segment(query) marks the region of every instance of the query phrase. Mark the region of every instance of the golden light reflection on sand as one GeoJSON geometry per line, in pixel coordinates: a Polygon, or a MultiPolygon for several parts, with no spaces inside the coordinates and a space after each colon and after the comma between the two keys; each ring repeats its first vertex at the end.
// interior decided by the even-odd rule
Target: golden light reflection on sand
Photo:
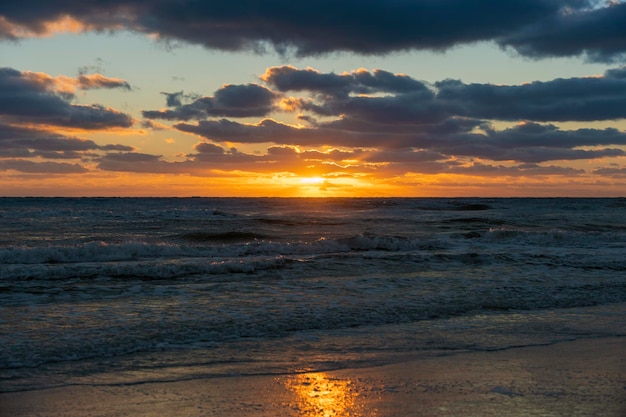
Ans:
{"type": "MultiPolygon", "coordinates": [[[[307,373],[293,376],[285,380],[285,385],[293,394],[293,403],[290,404],[291,408],[297,411],[299,416],[306,417],[358,417],[363,416],[363,406],[359,402],[358,394],[354,386],[354,382],[349,379],[332,378],[325,373],[307,373]]],[[[373,417],[372,410],[368,410],[367,415],[373,417]]]]}

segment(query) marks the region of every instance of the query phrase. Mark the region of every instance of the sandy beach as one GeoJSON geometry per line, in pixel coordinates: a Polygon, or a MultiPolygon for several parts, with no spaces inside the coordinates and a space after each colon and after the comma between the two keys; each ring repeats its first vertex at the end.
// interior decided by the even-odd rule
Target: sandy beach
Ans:
{"type": "Polygon", "coordinates": [[[626,338],[600,338],[557,343],[553,345],[518,348],[492,352],[470,352],[434,356],[386,366],[289,375],[214,378],[188,381],[150,383],[128,386],[73,386],[37,391],[0,394],[0,416],[66,416],[64,417],[93,416],[304,416],[311,417],[354,416],[626,416],[626,338]]]}

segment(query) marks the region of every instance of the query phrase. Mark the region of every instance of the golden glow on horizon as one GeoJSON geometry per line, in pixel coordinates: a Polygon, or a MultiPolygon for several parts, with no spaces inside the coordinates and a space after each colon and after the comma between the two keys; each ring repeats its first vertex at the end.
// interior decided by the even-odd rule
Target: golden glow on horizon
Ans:
{"type": "Polygon", "coordinates": [[[301,177],[287,173],[264,174],[249,172],[236,172],[216,171],[206,172],[204,176],[183,174],[130,173],[101,171],[93,167],[93,171],[78,174],[50,173],[22,173],[11,170],[0,171],[0,195],[5,196],[140,196],[187,197],[193,195],[211,197],[455,197],[472,196],[495,197],[559,196],[582,197],[596,196],[623,197],[626,184],[623,179],[618,178],[602,180],[593,176],[580,176],[574,182],[571,178],[559,176],[523,177],[485,177],[442,174],[436,175],[408,174],[386,178],[377,178],[372,176],[318,177],[325,180],[320,183],[306,184],[310,177],[301,177]]]}
{"type": "Polygon", "coordinates": [[[325,181],[324,178],[317,176],[313,177],[305,177],[300,179],[300,181],[302,184],[309,185],[321,184],[325,181]]]}
{"type": "MultiPolygon", "coordinates": [[[[363,416],[358,401],[358,395],[353,388],[353,381],[346,379],[330,378],[326,373],[311,373],[298,375],[288,378],[285,382],[286,387],[294,394],[293,398],[294,402],[290,406],[297,411],[299,416],[306,417],[330,417],[351,416],[356,417],[363,416]]],[[[368,410],[368,415],[373,417],[372,410],[368,410]]]]}

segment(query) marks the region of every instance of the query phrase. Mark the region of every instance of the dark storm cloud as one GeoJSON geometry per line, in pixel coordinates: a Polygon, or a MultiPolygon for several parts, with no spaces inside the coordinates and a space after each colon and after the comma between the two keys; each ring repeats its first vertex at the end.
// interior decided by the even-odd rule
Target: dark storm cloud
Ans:
{"type": "Polygon", "coordinates": [[[0,68],[0,118],[18,123],[39,124],[44,124],[85,129],[104,129],[118,127],[130,127],[133,123],[132,117],[119,111],[96,104],[90,105],[75,105],[70,102],[74,97],[72,88],[83,83],[90,83],[88,88],[95,88],[94,83],[106,84],[106,78],[97,80],[93,77],[88,81],[80,81],[64,79],[58,80],[41,73],[34,73],[22,72],[9,68],[0,68]]]}
{"type": "Polygon", "coordinates": [[[205,97],[193,98],[192,102],[188,104],[183,103],[188,97],[181,92],[173,93],[163,93],[166,97],[166,104],[173,109],[153,111],[142,111],[144,118],[153,119],[180,120],[203,119],[210,116],[223,117],[260,117],[265,116],[275,110],[275,102],[278,95],[267,88],[256,84],[247,84],[245,85],[226,85],[217,90],[212,97],[205,97]]]}
{"type": "Polygon", "coordinates": [[[67,16],[83,24],[85,30],[129,30],[156,35],[163,40],[199,44],[211,49],[264,51],[268,48],[303,56],[342,51],[364,54],[378,54],[411,49],[441,50],[458,45],[491,40],[531,57],[584,55],[590,60],[609,61],[623,57],[626,47],[623,24],[626,19],[626,4],[611,2],[601,7],[592,7],[600,2],[589,0],[437,0],[391,0],[348,0],[344,1],[320,0],[314,3],[285,0],[240,0],[234,1],[112,0],[98,2],[33,0],[28,2],[5,1],[0,9],[0,38],[15,39],[25,30],[41,35],[50,33],[46,24],[67,16]]]}

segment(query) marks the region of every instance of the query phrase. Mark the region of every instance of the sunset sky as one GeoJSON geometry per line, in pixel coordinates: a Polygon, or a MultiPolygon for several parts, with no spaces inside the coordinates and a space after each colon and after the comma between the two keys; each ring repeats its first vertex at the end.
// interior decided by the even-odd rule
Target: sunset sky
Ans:
{"type": "Polygon", "coordinates": [[[3,1],[0,7],[0,196],[599,196],[626,196],[626,2],[571,0],[380,0],[299,2],[279,0],[252,1],[144,0],[3,1]]]}

